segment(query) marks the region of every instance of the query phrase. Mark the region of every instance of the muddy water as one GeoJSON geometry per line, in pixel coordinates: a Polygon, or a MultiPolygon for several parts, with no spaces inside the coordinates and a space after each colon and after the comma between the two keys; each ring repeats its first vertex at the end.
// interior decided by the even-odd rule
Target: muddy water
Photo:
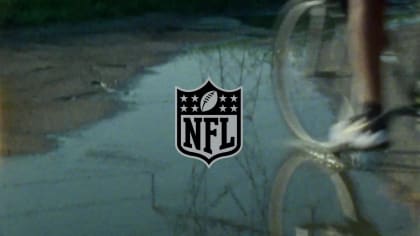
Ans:
{"type": "MultiPolygon", "coordinates": [[[[151,69],[149,73],[138,78],[129,92],[120,96],[129,103],[130,110],[86,129],[68,134],[60,137],[61,146],[50,154],[3,159],[0,166],[0,235],[268,235],[267,212],[273,179],[277,169],[284,160],[291,155],[284,143],[292,138],[281,118],[273,98],[270,80],[270,56],[268,48],[248,41],[236,42],[191,49],[171,62],[151,69]],[[209,75],[216,84],[226,89],[232,89],[242,85],[244,89],[244,146],[242,152],[235,157],[219,161],[209,169],[201,162],[181,156],[175,149],[174,89],[176,85],[187,90],[198,87],[209,75]]],[[[296,226],[314,223],[345,224],[333,186],[328,181],[328,176],[314,168],[304,168],[290,183],[290,189],[285,197],[287,205],[283,209],[287,218],[282,222],[288,235],[292,235],[296,226]]],[[[384,180],[371,173],[354,172],[356,203],[361,207],[364,218],[383,235],[407,235],[413,225],[408,209],[388,198],[384,180]]]]}

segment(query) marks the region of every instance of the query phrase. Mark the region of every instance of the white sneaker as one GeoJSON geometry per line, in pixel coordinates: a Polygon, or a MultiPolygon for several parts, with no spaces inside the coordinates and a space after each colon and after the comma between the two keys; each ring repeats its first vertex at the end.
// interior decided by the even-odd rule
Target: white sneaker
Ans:
{"type": "Polygon", "coordinates": [[[388,145],[389,139],[385,123],[379,119],[374,118],[370,119],[365,115],[359,115],[349,119],[339,122],[332,126],[329,134],[329,138],[331,145],[336,146],[340,146],[347,147],[351,149],[358,149],[363,150],[377,148],[388,145]]]}

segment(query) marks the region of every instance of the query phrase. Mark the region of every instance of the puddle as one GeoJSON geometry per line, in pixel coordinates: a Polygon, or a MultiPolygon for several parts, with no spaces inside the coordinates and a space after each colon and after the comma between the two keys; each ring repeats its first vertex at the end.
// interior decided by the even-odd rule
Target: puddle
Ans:
{"type": "MultiPolygon", "coordinates": [[[[166,64],[152,68],[153,73],[141,76],[123,99],[131,104],[131,109],[111,119],[103,121],[83,131],[77,131],[61,137],[59,149],[46,155],[28,156],[3,160],[0,166],[0,231],[5,235],[213,235],[268,235],[268,207],[273,179],[276,171],[289,152],[283,145],[291,136],[281,117],[273,97],[270,79],[270,49],[258,46],[249,41],[242,41],[194,49],[166,64]],[[244,147],[239,155],[217,162],[209,169],[201,162],[186,158],[177,153],[175,146],[174,92],[176,86],[186,89],[192,89],[202,84],[209,75],[217,85],[227,89],[232,89],[242,85],[244,89],[244,147]]],[[[328,176],[308,170],[303,177],[296,178],[287,198],[289,211],[294,212],[293,218],[288,219],[288,231],[292,233],[295,223],[311,223],[318,220],[344,222],[337,205],[337,198],[328,182],[328,176]],[[316,204],[316,210],[311,210],[311,204],[316,204]],[[312,192],[317,194],[310,198],[312,192]]],[[[373,175],[356,174],[357,183],[362,190],[358,194],[358,201],[365,206],[367,220],[372,221],[383,235],[407,235],[405,230],[411,226],[408,211],[379,193],[385,183],[373,175]]]]}

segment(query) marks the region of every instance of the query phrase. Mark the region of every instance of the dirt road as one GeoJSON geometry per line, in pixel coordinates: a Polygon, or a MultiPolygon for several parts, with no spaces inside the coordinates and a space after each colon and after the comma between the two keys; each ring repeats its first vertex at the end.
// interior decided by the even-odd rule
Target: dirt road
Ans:
{"type": "Polygon", "coordinates": [[[237,22],[233,20],[215,21],[215,27],[202,30],[197,26],[197,19],[189,19],[176,16],[151,14],[147,16],[107,22],[92,22],[75,25],[68,24],[56,25],[40,28],[0,31],[0,84],[1,140],[0,155],[5,156],[32,153],[41,153],[49,150],[56,145],[56,140],[47,136],[81,127],[113,114],[122,107],[118,100],[109,95],[109,91],[124,91],[135,76],[146,72],[148,67],[165,62],[190,45],[232,38],[237,36],[240,25],[236,24],[217,30],[217,24],[221,23],[225,26],[237,22]]]}

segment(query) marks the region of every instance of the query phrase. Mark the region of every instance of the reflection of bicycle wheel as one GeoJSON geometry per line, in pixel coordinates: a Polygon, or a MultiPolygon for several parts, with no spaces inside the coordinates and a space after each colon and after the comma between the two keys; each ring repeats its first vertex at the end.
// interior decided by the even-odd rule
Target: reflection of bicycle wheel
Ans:
{"type": "Polygon", "coordinates": [[[320,226],[331,226],[344,225],[350,221],[357,222],[357,213],[350,193],[341,175],[338,173],[317,163],[314,158],[310,157],[305,153],[298,153],[289,158],[279,169],[275,178],[272,189],[269,207],[269,219],[270,235],[276,236],[283,235],[295,235],[296,230],[307,230],[313,233],[323,230],[320,226]]]}
{"type": "Polygon", "coordinates": [[[343,68],[345,68],[346,58],[343,30],[344,19],[339,18],[332,20],[328,17],[334,14],[336,8],[328,5],[322,0],[314,0],[312,1],[298,1],[295,5],[288,4],[286,10],[279,11],[284,15],[279,21],[278,31],[275,40],[274,46],[272,79],[277,100],[286,121],[293,132],[297,137],[309,142],[314,142],[325,140],[328,134],[328,128],[346,111],[351,110],[346,96],[349,89],[349,76],[343,76],[343,68]]]}

